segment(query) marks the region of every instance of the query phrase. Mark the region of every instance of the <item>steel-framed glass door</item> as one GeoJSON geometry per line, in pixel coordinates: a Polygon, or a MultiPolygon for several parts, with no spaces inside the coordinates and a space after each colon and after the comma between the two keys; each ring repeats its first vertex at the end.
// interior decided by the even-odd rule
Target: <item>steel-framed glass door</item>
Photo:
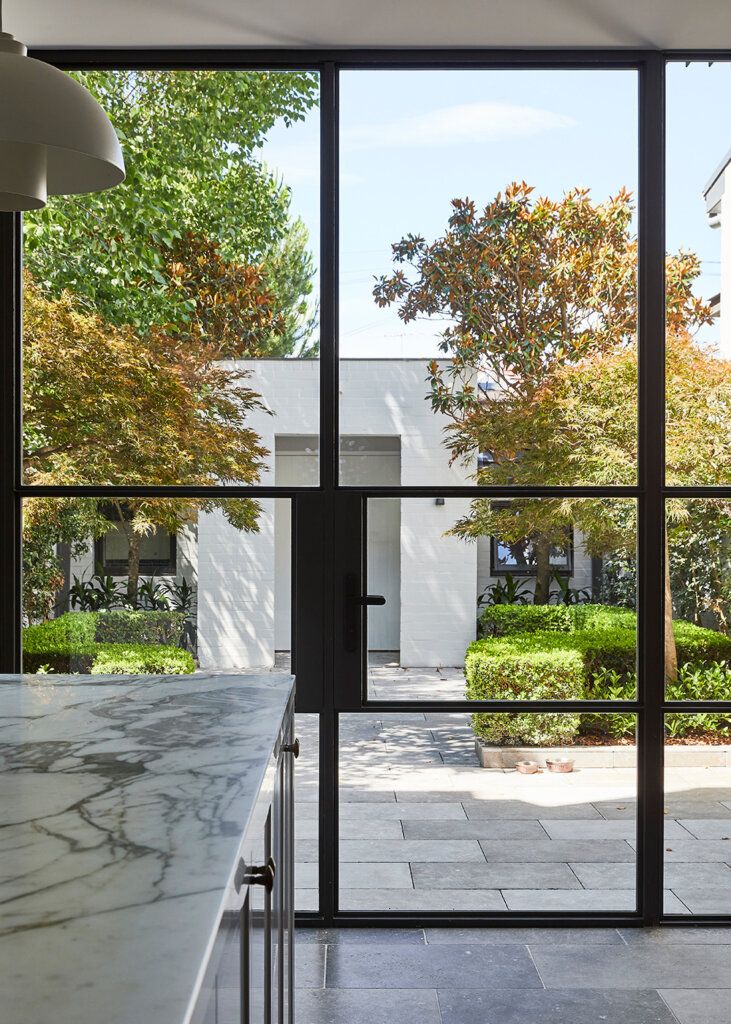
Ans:
{"type": "MultiPolygon", "coordinates": [[[[68,68],[306,68],[319,74],[320,311],[319,418],[319,485],[200,488],[150,484],[135,488],[38,486],[23,479],[21,452],[21,225],[19,216],[0,215],[0,258],[2,262],[0,450],[0,577],[4,609],[0,622],[4,671],[21,668],[21,527],[23,499],[42,496],[283,497],[292,499],[293,581],[293,663],[299,679],[298,711],[319,717],[316,830],[319,910],[301,913],[302,922],[383,923],[597,922],[719,921],[719,915],[700,910],[689,918],[669,899],[663,906],[664,716],[730,713],[730,699],[667,700],[665,693],[665,502],[729,499],[728,481],[665,479],[665,59],[721,59],[721,54],[661,54],[654,52],[389,52],[336,53],[210,51],[191,60],[190,52],[130,51],[40,51],[36,55],[68,68]],[[428,477],[428,467],[409,479],[388,476],[403,453],[388,430],[361,430],[349,420],[340,389],[355,386],[341,360],[342,176],[343,140],[355,154],[379,143],[372,125],[343,125],[341,102],[343,76],[378,69],[418,74],[430,68],[450,73],[500,69],[528,75],[541,71],[626,74],[636,77],[637,179],[636,477],[603,485],[567,479],[552,485],[460,482],[428,477]],[[636,546],[636,689],[611,698],[575,694],[467,698],[460,679],[443,672],[403,679],[403,665],[389,661],[395,636],[403,649],[405,609],[413,620],[409,641],[425,648],[438,632],[439,620],[458,606],[457,576],[445,582],[445,614],[424,606],[421,622],[412,598],[405,606],[403,574],[395,583],[394,564],[404,558],[402,545],[393,546],[394,530],[423,546],[422,576],[413,576],[411,594],[428,593],[429,570],[440,564],[420,521],[438,533],[445,512],[460,517],[475,497],[483,500],[505,529],[511,502],[606,503],[610,519],[617,508],[630,508],[636,546]],[[523,717],[522,731],[508,728],[504,734],[527,755],[542,745],[529,737],[533,721],[564,750],[575,733],[575,717],[624,718],[625,733],[637,736],[617,765],[628,787],[604,800],[598,789],[579,792],[560,775],[514,776],[501,751],[482,750],[485,759],[500,757],[498,768],[479,768],[485,778],[501,776],[501,788],[457,786],[471,713],[482,716],[487,748],[497,747],[495,720],[523,717]],[[610,861],[577,860],[592,843],[611,843],[610,861]],[[560,859],[528,860],[537,844],[563,844],[560,859]],[[616,884],[607,890],[592,885],[602,863],[610,863],[616,884]],[[386,772],[400,777],[386,801],[381,783],[386,772]],[[377,619],[398,597],[400,620],[377,619]],[[440,794],[437,765],[455,769],[440,794]],[[390,844],[410,844],[407,860],[395,859],[390,844]],[[368,634],[383,657],[368,662],[368,634]],[[451,895],[439,901],[420,896],[439,888],[451,895]],[[575,900],[576,893],[612,893],[611,897],[575,900]],[[504,871],[506,849],[520,870],[504,871]],[[526,786],[551,780],[541,792],[526,786]],[[439,818],[424,805],[442,805],[439,818]],[[595,822],[611,824],[599,837],[595,822]],[[392,900],[401,889],[417,894],[392,900]],[[545,730],[560,718],[566,727],[545,730]]],[[[534,558],[531,534],[508,537],[509,529],[484,551],[487,584],[506,586],[505,573],[534,558]]],[[[547,555],[557,577],[566,583],[582,546],[573,538],[554,537],[547,555]]],[[[384,132],[399,143],[406,125],[389,121],[384,132]]],[[[436,131],[458,131],[443,115],[436,131]]],[[[436,130],[415,117],[420,133],[436,130]]]]}

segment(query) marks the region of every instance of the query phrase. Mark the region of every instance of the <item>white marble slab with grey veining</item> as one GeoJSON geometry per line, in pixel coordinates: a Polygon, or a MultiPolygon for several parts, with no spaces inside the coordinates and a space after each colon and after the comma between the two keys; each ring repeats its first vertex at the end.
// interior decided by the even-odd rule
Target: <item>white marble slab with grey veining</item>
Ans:
{"type": "Polygon", "coordinates": [[[184,1024],[190,1011],[196,983],[221,914],[225,894],[293,686],[291,675],[263,674],[259,676],[96,677],[82,676],[0,676],[0,1018],[3,1024],[184,1024]]]}

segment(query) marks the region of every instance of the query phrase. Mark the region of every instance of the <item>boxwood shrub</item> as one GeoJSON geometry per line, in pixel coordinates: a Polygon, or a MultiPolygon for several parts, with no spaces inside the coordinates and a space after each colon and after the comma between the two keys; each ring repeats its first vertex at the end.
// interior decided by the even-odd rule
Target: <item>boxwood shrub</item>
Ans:
{"type": "Polygon", "coordinates": [[[158,644],[176,646],[181,646],[185,617],[182,612],[162,611],[158,610],[150,611],[114,610],[98,613],[96,629],[96,640],[101,643],[158,644]]]}
{"type": "Polygon", "coordinates": [[[114,674],[161,674],[165,675],[194,673],[195,665],[190,653],[177,647],[162,645],[128,644],[97,644],[91,668],[92,673],[101,675],[114,674]]]}
{"type": "Polygon", "coordinates": [[[486,607],[480,617],[481,634],[485,636],[504,636],[542,631],[571,632],[575,626],[571,612],[571,608],[564,605],[495,605],[486,607]]]}

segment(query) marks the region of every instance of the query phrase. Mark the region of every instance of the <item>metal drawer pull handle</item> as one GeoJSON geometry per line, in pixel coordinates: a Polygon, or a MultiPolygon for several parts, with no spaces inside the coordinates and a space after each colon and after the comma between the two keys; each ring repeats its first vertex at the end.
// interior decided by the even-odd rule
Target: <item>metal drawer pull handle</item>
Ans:
{"type": "Polygon", "coordinates": [[[300,752],[300,742],[298,738],[295,738],[292,744],[283,744],[281,750],[286,753],[292,753],[296,760],[299,756],[300,752]]]}
{"type": "Polygon", "coordinates": [[[276,863],[271,856],[265,865],[247,866],[243,860],[240,860],[234,881],[237,894],[243,884],[261,885],[265,887],[268,893],[272,892],[276,875],[276,863]]]}

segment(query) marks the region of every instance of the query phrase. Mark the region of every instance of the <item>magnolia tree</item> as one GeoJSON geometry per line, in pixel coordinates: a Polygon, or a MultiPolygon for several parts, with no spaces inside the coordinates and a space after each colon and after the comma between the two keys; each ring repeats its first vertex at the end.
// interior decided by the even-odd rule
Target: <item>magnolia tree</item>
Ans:
{"type": "MultiPolygon", "coordinates": [[[[450,418],[444,439],[451,457],[474,467],[477,452],[490,452],[490,465],[473,472],[480,483],[498,485],[632,485],[637,472],[636,240],[631,232],[632,202],[624,190],[604,203],[593,203],[585,190],[570,191],[559,201],[532,198],[531,188],[515,183],[479,213],[470,200],[455,200],[447,234],[431,244],[413,236],[393,246],[395,262],[409,266],[377,282],[374,295],[380,306],[396,302],[402,320],[439,317],[446,321],[439,344],[450,362],[429,364],[432,407],[450,418]],[[494,382],[498,388],[486,396],[476,385],[481,378],[494,382]]],[[[725,443],[731,423],[731,366],[692,340],[691,332],[710,320],[710,309],[691,292],[700,267],[695,255],[684,253],[667,257],[668,393],[667,478],[676,484],[729,482],[731,471],[725,443]]],[[[591,554],[635,550],[636,508],[629,500],[555,499],[514,499],[508,507],[477,499],[453,531],[464,537],[497,534],[512,543],[529,536],[534,539],[537,604],[549,600],[551,546],[564,544],[568,527],[581,529],[591,554]]],[[[688,531],[692,508],[669,503],[670,528],[688,531]]],[[[672,631],[667,623],[666,674],[672,679],[677,671],[672,631]]],[[[726,517],[726,502],[716,502],[715,512],[726,517]]],[[[667,575],[667,616],[673,616],[667,575]]]]}

